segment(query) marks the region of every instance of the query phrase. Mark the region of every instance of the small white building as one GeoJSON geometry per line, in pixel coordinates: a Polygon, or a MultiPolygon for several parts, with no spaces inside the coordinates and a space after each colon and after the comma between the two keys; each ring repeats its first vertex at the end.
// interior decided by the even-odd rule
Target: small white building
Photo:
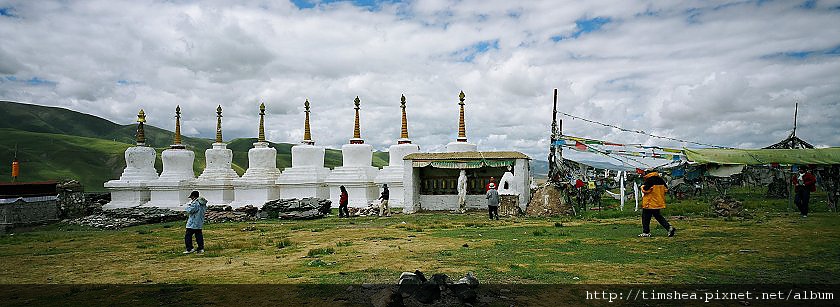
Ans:
{"type": "Polygon", "coordinates": [[[430,153],[413,153],[404,157],[405,190],[404,195],[406,207],[404,211],[408,213],[424,210],[437,211],[455,211],[459,210],[457,184],[460,170],[466,170],[467,180],[466,209],[487,209],[486,187],[491,177],[500,178],[510,169],[515,184],[510,184],[507,189],[511,195],[518,195],[518,203],[523,212],[530,199],[530,184],[530,158],[523,153],[510,151],[494,152],[471,151],[473,152],[430,153]]]}

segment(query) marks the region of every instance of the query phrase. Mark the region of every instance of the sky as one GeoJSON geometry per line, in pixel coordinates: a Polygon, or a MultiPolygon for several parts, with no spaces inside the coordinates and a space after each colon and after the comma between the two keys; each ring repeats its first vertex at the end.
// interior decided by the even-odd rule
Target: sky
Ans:
{"type": "MultiPolygon", "coordinates": [[[[0,1],[0,99],[60,107],[99,116],[121,124],[132,124],[140,107],[145,110],[149,124],[174,131],[174,106],[182,108],[182,133],[211,139],[215,134],[215,106],[222,105],[224,138],[256,137],[260,102],[267,104],[266,137],[273,142],[299,143],[303,135],[303,100],[311,101],[312,135],[317,144],[336,149],[353,137],[353,98],[360,96],[362,137],[377,150],[385,150],[400,137],[400,95],[406,95],[410,138],[425,151],[440,151],[457,137],[459,90],[465,92],[467,139],[483,150],[515,150],[544,161],[548,153],[553,89],[558,88],[558,110],[572,115],[633,130],[700,143],[739,148],[761,148],[788,137],[793,125],[794,103],[799,102],[797,136],[817,146],[840,146],[840,1],[517,1],[467,0],[391,1],[118,1],[0,1]]],[[[562,116],[564,134],[616,142],[678,147],[695,145],[626,132],[562,116]]]]}

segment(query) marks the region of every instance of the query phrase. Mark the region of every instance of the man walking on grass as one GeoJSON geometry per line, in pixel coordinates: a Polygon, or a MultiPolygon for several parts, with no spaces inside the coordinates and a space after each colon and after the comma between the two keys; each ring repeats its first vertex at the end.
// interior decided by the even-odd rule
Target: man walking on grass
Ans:
{"type": "Polygon", "coordinates": [[[186,231],[184,239],[186,250],[182,253],[187,254],[194,252],[197,253],[204,253],[204,242],[202,230],[204,222],[205,213],[207,209],[207,201],[204,197],[199,197],[199,191],[192,191],[189,197],[192,200],[185,210],[189,215],[186,227],[186,231]],[[198,248],[197,250],[193,249],[192,238],[194,234],[198,248]]]}
{"type": "Polygon", "coordinates": [[[498,209],[500,201],[498,192],[496,189],[495,183],[489,183],[489,189],[486,194],[486,200],[487,198],[489,216],[490,220],[494,219],[499,220],[498,209]]]}
{"type": "Polygon", "coordinates": [[[643,232],[638,237],[650,237],[650,223],[651,217],[656,218],[660,225],[668,231],[668,236],[671,237],[675,235],[676,229],[668,223],[668,221],[661,215],[660,210],[665,208],[665,192],[667,192],[667,188],[664,181],[656,171],[649,171],[644,177],[645,181],[642,187],[643,196],[642,213],[642,220],[643,232]]]}
{"type": "Polygon", "coordinates": [[[379,213],[379,217],[386,216],[390,217],[391,215],[390,209],[389,206],[389,190],[387,184],[383,184],[383,192],[382,190],[381,195],[379,198],[380,202],[379,213]]]}

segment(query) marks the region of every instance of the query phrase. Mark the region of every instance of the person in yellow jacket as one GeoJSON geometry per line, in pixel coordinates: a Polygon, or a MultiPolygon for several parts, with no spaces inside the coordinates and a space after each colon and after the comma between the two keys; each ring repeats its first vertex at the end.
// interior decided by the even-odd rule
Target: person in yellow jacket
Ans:
{"type": "Polygon", "coordinates": [[[644,177],[644,183],[642,186],[643,197],[642,204],[642,220],[643,232],[638,237],[650,237],[650,223],[651,217],[656,218],[660,225],[668,231],[668,237],[674,237],[676,229],[668,223],[668,221],[661,215],[660,210],[665,208],[665,195],[667,188],[664,180],[660,177],[658,173],[654,171],[649,171],[644,177]]]}

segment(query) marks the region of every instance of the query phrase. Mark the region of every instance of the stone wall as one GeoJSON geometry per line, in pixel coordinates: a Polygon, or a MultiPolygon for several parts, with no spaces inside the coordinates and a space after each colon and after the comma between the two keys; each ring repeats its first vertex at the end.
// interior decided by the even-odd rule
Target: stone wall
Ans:
{"type": "Polygon", "coordinates": [[[59,220],[60,212],[59,208],[55,200],[39,201],[27,202],[20,200],[15,202],[0,204],[0,233],[4,233],[14,227],[55,222],[59,220]]]}
{"type": "MultiPolygon", "coordinates": [[[[458,202],[458,195],[423,195],[419,195],[420,210],[443,211],[453,211],[459,209],[458,202]]],[[[465,198],[466,206],[467,209],[486,209],[487,205],[485,195],[471,195],[467,194],[465,198]]]]}

